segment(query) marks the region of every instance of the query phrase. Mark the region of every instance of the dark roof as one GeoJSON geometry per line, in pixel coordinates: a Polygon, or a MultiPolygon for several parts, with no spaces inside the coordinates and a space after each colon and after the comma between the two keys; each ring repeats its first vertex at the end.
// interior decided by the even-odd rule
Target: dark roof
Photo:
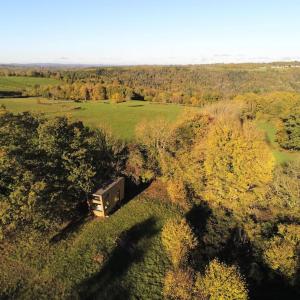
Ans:
{"type": "Polygon", "coordinates": [[[105,182],[102,186],[102,187],[97,190],[97,191],[92,194],[94,195],[101,196],[106,192],[112,188],[114,186],[123,180],[124,180],[124,177],[118,177],[118,178],[105,182]]]}

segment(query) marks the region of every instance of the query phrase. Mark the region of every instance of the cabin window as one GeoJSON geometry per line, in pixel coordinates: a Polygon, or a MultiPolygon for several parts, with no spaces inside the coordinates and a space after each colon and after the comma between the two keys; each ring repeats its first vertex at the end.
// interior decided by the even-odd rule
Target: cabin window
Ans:
{"type": "Polygon", "coordinates": [[[103,209],[103,205],[98,203],[93,203],[92,206],[92,210],[101,211],[102,213],[103,209]]]}
{"type": "Polygon", "coordinates": [[[102,205],[98,204],[96,206],[96,210],[99,211],[103,211],[103,209],[102,205]]]}
{"type": "Polygon", "coordinates": [[[118,202],[120,199],[120,190],[118,190],[115,195],[114,198],[114,202],[118,202]]]}

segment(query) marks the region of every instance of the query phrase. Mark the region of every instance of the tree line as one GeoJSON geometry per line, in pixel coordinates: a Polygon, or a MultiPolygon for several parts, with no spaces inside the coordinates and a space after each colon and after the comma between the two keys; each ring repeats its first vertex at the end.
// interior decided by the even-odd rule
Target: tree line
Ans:
{"type": "Polygon", "coordinates": [[[274,64],[242,64],[240,65],[167,66],[108,67],[72,69],[50,68],[0,68],[0,76],[24,76],[54,78],[61,80],[62,84],[55,87],[39,91],[38,87],[26,92],[30,95],[41,95],[61,99],[78,99],[82,100],[107,99],[114,97],[125,99],[142,99],[155,102],[186,104],[199,106],[225,99],[232,99],[239,94],[250,93],[258,94],[276,91],[300,92],[300,68],[291,67],[286,69],[274,68],[274,64]],[[108,92],[93,92],[95,85],[104,87],[108,92]],[[74,85],[86,86],[75,89],[74,85]]]}

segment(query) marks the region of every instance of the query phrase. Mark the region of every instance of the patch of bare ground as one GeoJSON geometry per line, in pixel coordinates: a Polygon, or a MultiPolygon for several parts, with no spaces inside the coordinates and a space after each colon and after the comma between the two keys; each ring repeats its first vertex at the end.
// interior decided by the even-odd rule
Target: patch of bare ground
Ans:
{"type": "Polygon", "coordinates": [[[150,185],[145,191],[143,191],[142,195],[150,199],[160,199],[164,201],[169,202],[170,201],[167,190],[166,185],[166,183],[165,183],[160,180],[154,180],[150,185]]]}

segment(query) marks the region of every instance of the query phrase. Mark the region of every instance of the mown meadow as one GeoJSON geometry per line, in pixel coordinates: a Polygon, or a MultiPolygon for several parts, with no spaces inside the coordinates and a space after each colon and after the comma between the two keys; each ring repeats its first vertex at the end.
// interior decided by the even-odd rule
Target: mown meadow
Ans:
{"type": "Polygon", "coordinates": [[[42,86],[59,84],[60,82],[59,80],[52,78],[39,78],[35,77],[17,76],[11,76],[7,77],[3,76],[0,76],[0,91],[21,91],[27,88],[32,88],[37,85],[42,86]]]}
{"type": "Polygon", "coordinates": [[[71,101],[52,101],[41,98],[15,98],[11,99],[0,99],[0,105],[2,104],[9,110],[15,113],[27,111],[39,114],[43,113],[51,117],[65,115],[69,117],[73,120],[82,120],[86,125],[94,127],[105,127],[118,137],[125,139],[131,139],[134,135],[136,125],[141,121],[149,121],[155,119],[159,119],[163,118],[171,122],[176,120],[180,113],[184,111],[185,107],[178,105],[172,105],[156,104],[143,101],[129,101],[117,104],[106,101],[99,101],[78,103],[71,101]]]}

